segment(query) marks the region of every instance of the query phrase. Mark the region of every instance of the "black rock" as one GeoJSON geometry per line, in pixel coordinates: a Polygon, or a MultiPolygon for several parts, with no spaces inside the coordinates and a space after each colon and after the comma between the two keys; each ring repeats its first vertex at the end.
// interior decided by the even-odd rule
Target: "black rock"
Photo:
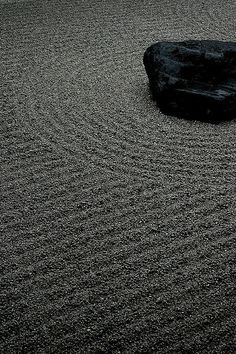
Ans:
{"type": "Polygon", "coordinates": [[[144,64],[149,80],[151,91],[161,111],[165,114],[190,119],[194,119],[216,123],[236,117],[236,43],[208,40],[190,40],[179,42],[161,42],[153,44],[145,51],[143,59],[144,64]]]}

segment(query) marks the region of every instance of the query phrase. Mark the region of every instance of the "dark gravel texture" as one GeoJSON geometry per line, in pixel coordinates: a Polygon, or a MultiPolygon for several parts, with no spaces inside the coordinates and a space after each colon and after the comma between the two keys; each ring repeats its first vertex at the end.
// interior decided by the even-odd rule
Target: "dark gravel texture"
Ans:
{"type": "Polygon", "coordinates": [[[0,225],[1,281],[0,352],[4,354],[27,353],[113,354],[117,353],[198,354],[234,354],[236,347],[236,281],[235,277],[236,203],[236,120],[216,125],[194,121],[187,121],[161,114],[152,100],[143,63],[143,53],[150,44],[160,40],[209,39],[236,40],[235,28],[236,4],[234,0],[162,0],[106,0],[42,0],[28,1],[0,0],[0,111],[1,221],[0,225]]]}

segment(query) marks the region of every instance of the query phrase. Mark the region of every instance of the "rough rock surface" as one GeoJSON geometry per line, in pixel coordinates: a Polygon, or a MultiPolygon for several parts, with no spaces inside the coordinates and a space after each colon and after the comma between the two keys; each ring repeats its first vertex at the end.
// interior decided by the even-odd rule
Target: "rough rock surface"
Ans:
{"type": "Polygon", "coordinates": [[[195,119],[215,123],[236,117],[236,43],[211,40],[190,40],[179,42],[168,42],[166,41],[153,44],[145,51],[143,59],[144,65],[148,76],[153,97],[156,101],[161,111],[165,114],[190,119],[195,119]]]}

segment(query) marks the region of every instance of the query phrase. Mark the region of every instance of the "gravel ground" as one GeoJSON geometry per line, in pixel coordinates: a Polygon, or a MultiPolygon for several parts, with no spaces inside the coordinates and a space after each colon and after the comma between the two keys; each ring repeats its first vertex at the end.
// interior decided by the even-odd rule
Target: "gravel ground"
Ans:
{"type": "Polygon", "coordinates": [[[48,0],[28,1],[0,0],[0,107],[1,181],[0,246],[1,296],[0,353],[36,353],[111,354],[115,353],[202,354],[234,354],[236,350],[236,281],[235,277],[236,203],[236,120],[216,125],[164,116],[152,101],[142,60],[145,49],[151,44],[160,40],[209,39],[236,40],[236,4],[234,0],[139,0],[135,1],[121,0],[48,0]]]}

